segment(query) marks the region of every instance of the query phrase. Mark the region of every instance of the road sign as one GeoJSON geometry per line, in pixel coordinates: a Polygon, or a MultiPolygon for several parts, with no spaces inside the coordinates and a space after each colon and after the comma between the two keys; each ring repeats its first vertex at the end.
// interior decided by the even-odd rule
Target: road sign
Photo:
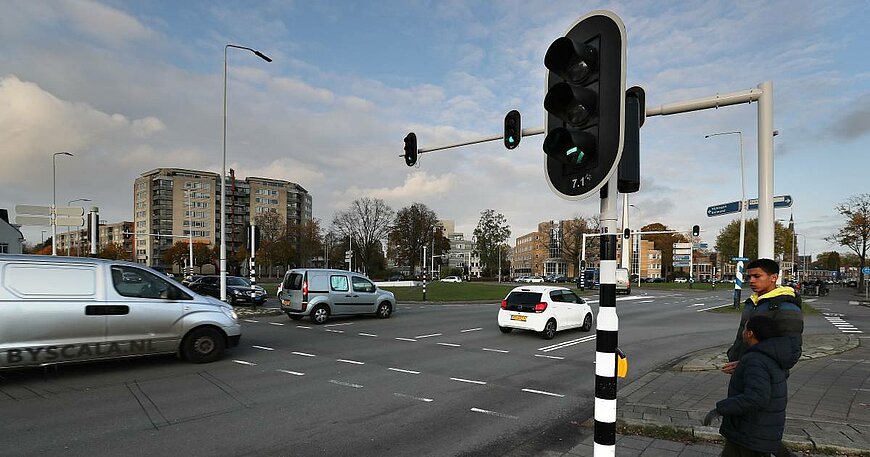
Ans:
{"type": "Polygon", "coordinates": [[[749,260],[748,258],[744,257],[732,257],[731,260],[734,261],[744,261],[744,262],[749,260]]]}
{"type": "Polygon", "coordinates": [[[697,243],[693,245],[694,249],[708,249],[709,247],[708,243],[697,243]]]}
{"type": "Polygon", "coordinates": [[[870,267],[865,266],[862,270],[862,273],[866,275],[870,275],[870,267]]]}
{"type": "MultiPolygon", "coordinates": [[[[84,215],[84,208],[80,207],[59,207],[55,209],[58,216],[67,216],[80,217],[84,215]]],[[[57,224],[60,225],[67,225],[65,224],[57,224]]]]}
{"type": "Polygon", "coordinates": [[[690,259],[690,255],[674,255],[673,258],[674,261],[689,261],[690,259]]]}
{"type": "Polygon", "coordinates": [[[17,214],[21,214],[39,216],[51,216],[51,206],[21,205],[16,205],[15,210],[17,214]]]}
{"type": "Polygon", "coordinates": [[[674,262],[673,265],[675,267],[689,267],[691,263],[687,262],[674,262]]]}
{"type": "Polygon", "coordinates": [[[693,245],[692,243],[685,242],[687,243],[675,243],[673,244],[673,248],[678,249],[690,249],[694,246],[693,245]]]}
{"type": "Polygon", "coordinates": [[[740,202],[738,201],[731,202],[722,204],[708,207],[707,212],[708,217],[718,216],[721,215],[740,212],[741,210],[740,202]]]}
{"type": "Polygon", "coordinates": [[[673,252],[674,255],[690,255],[692,254],[692,250],[690,249],[674,249],[673,252]]]}
{"type": "Polygon", "coordinates": [[[56,219],[56,225],[61,226],[68,226],[73,227],[71,226],[79,227],[84,226],[84,217],[72,217],[58,216],[56,219]]]}
{"type": "MultiPolygon", "coordinates": [[[[788,208],[792,206],[793,200],[790,195],[785,195],[781,196],[776,196],[773,198],[774,208],[788,208]]],[[[758,199],[748,199],[748,211],[758,211],[758,199]]]]}
{"type": "Polygon", "coordinates": [[[15,217],[15,222],[17,225],[28,226],[51,226],[51,218],[46,216],[19,216],[21,215],[15,217]]]}

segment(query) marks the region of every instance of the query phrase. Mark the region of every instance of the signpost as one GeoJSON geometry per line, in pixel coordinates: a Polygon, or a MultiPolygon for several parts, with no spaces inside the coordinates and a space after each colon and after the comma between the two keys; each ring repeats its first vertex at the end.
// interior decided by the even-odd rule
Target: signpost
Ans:
{"type": "Polygon", "coordinates": [[[693,262],[693,257],[692,253],[694,244],[690,242],[683,243],[673,243],[673,267],[689,267],[689,280],[691,284],[693,273],[692,275],[693,262]]]}
{"type": "MultiPolygon", "coordinates": [[[[741,201],[735,201],[707,207],[707,213],[708,217],[711,217],[740,212],[741,210],[741,201]]],[[[793,198],[789,195],[782,195],[773,198],[774,204],[774,208],[788,208],[792,206],[793,202],[793,198]]],[[[747,210],[752,211],[758,211],[758,198],[754,199],[749,199],[748,202],[747,210]]]]}
{"type": "MultiPolygon", "coordinates": [[[[16,205],[15,210],[17,214],[15,220],[16,224],[24,226],[57,226],[80,227],[85,226],[85,221],[83,217],[85,210],[81,207],[59,207],[52,210],[52,206],[24,205],[16,205]]],[[[52,238],[53,254],[55,252],[56,240],[54,235],[52,238]]]]}

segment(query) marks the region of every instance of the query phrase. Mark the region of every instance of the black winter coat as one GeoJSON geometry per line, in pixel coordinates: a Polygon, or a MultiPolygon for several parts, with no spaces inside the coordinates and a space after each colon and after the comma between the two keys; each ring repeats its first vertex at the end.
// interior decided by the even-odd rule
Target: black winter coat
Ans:
{"type": "Polygon", "coordinates": [[[801,356],[802,342],[802,333],[804,327],[800,296],[796,296],[793,288],[781,286],[760,297],[754,294],[746,300],[739,327],[734,342],[727,352],[728,361],[738,361],[749,347],[742,341],[742,331],[750,317],[757,315],[763,315],[772,318],[776,327],[777,335],[789,337],[791,345],[791,355],[792,363],[786,365],[786,370],[791,369],[801,356]]]}
{"type": "Polygon", "coordinates": [[[721,435],[738,445],[759,452],[775,452],[779,449],[784,429],[788,394],[786,379],[785,368],[793,359],[793,345],[788,337],[777,337],[764,340],[749,348],[740,360],[735,371],[730,380],[727,398],[718,402],[715,409],[722,415],[721,435]]]}

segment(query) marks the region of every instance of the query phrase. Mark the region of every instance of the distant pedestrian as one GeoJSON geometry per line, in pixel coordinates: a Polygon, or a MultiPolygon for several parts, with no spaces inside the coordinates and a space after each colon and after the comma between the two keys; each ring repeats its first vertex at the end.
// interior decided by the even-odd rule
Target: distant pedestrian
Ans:
{"type": "Polygon", "coordinates": [[[727,398],[717,402],[716,408],[710,411],[702,421],[703,425],[710,425],[715,418],[722,416],[722,422],[719,431],[726,441],[721,457],[764,457],[781,450],[788,396],[785,370],[785,366],[791,366],[791,343],[787,337],[776,337],[776,325],[773,319],[759,315],[749,318],[742,332],[742,338],[747,347],[729,383],[727,398]]]}

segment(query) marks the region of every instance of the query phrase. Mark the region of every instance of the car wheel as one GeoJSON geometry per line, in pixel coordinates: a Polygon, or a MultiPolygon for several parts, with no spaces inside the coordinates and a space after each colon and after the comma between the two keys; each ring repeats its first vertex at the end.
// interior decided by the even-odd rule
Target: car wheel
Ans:
{"type": "Polygon", "coordinates": [[[389,318],[392,311],[392,307],[390,303],[386,302],[382,302],[378,307],[377,312],[377,316],[382,319],[389,318]]]}
{"type": "Polygon", "coordinates": [[[327,307],[323,305],[319,305],[313,309],[310,315],[313,322],[318,325],[324,324],[328,320],[329,316],[329,311],[327,307]]]}
{"type": "Polygon", "coordinates": [[[300,320],[304,317],[303,315],[293,314],[287,313],[288,317],[292,320],[296,321],[300,320]]]}
{"type": "Polygon", "coordinates": [[[586,314],[583,324],[581,328],[582,331],[587,332],[591,330],[592,326],[592,315],[590,314],[586,314]]]}
{"type": "Polygon", "coordinates": [[[557,327],[555,319],[550,318],[545,325],[544,329],[542,333],[542,337],[546,340],[550,340],[554,338],[556,334],[556,329],[557,327]]]}
{"type": "Polygon", "coordinates": [[[193,330],[185,337],[182,343],[182,354],[185,359],[194,363],[202,363],[213,362],[222,356],[225,348],[225,340],[223,334],[214,328],[202,327],[193,330]]]}
{"type": "Polygon", "coordinates": [[[501,333],[507,334],[512,332],[513,328],[499,326],[499,329],[501,333]]]}

